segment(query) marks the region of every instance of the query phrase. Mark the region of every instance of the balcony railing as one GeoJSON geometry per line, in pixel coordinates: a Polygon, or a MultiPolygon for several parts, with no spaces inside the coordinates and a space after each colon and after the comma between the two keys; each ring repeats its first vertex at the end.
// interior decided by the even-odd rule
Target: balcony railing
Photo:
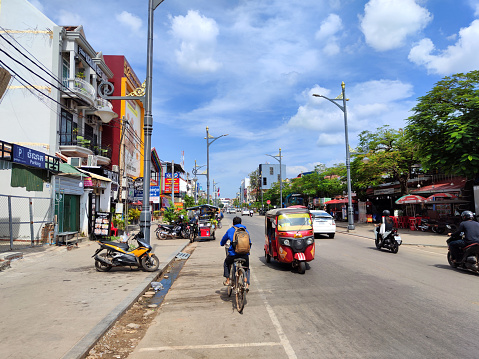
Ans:
{"type": "Polygon", "coordinates": [[[95,143],[93,139],[89,136],[84,136],[79,133],[60,133],[60,146],[77,146],[85,148],[91,150],[94,154],[111,159],[112,151],[111,147],[107,146],[101,146],[95,143]]]}
{"type": "MultiPolygon", "coordinates": [[[[77,93],[82,96],[88,98],[90,101],[95,102],[95,90],[93,86],[88,82],[83,79],[76,77],[78,78],[67,80],[67,85],[66,87],[72,91],[73,92],[77,93]]],[[[64,81],[64,85],[65,83],[66,81],[64,81]]]]}

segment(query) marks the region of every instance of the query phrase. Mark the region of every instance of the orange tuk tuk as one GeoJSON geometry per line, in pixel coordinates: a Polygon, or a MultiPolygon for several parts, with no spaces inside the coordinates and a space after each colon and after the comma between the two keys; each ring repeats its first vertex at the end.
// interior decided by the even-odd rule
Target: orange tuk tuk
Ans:
{"type": "Polygon", "coordinates": [[[297,268],[300,274],[304,274],[306,269],[306,263],[314,259],[315,251],[315,245],[311,214],[307,208],[293,208],[281,208],[268,211],[265,215],[265,242],[264,249],[266,262],[269,263],[272,257],[280,262],[292,264],[293,268],[297,268]]]}

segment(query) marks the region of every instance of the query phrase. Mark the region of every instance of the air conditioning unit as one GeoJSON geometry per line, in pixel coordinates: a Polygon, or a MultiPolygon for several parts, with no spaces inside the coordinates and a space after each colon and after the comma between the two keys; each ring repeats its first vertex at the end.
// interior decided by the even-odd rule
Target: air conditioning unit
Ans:
{"type": "Polygon", "coordinates": [[[69,157],[66,162],[72,166],[76,167],[80,167],[82,164],[82,158],[80,157],[69,157]]]}
{"type": "Polygon", "coordinates": [[[87,166],[97,166],[97,157],[94,155],[88,155],[87,166]]]}
{"type": "Polygon", "coordinates": [[[118,173],[119,171],[119,166],[117,165],[112,165],[112,171],[118,173]]]}

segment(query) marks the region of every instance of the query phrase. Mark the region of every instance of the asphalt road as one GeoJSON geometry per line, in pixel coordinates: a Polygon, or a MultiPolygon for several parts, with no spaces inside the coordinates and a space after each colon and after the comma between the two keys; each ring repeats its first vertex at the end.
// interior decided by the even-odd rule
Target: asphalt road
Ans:
{"type": "MultiPolygon", "coordinates": [[[[276,262],[265,263],[263,250],[264,234],[264,216],[242,217],[251,234],[253,244],[250,262],[252,269],[252,283],[244,313],[240,314],[234,310],[232,297],[228,297],[222,283],[222,264],[224,249],[219,246],[219,240],[195,243],[196,248],[169,292],[155,322],[130,358],[289,358],[479,358],[479,347],[477,325],[479,321],[479,276],[448,267],[444,250],[402,246],[397,254],[376,250],[373,240],[337,233],[335,239],[321,238],[316,240],[316,258],[309,266],[304,276],[292,271],[290,267],[276,262]]],[[[234,215],[226,215],[223,227],[216,236],[221,237],[234,215]]]]}

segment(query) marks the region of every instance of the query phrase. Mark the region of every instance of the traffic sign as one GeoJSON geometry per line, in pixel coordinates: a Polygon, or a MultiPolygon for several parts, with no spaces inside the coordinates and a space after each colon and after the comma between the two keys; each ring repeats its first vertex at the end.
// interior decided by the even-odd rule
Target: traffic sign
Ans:
{"type": "Polygon", "coordinates": [[[268,200],[265,202],[269,205],[271,202],[272,201],[268,200]]]}

